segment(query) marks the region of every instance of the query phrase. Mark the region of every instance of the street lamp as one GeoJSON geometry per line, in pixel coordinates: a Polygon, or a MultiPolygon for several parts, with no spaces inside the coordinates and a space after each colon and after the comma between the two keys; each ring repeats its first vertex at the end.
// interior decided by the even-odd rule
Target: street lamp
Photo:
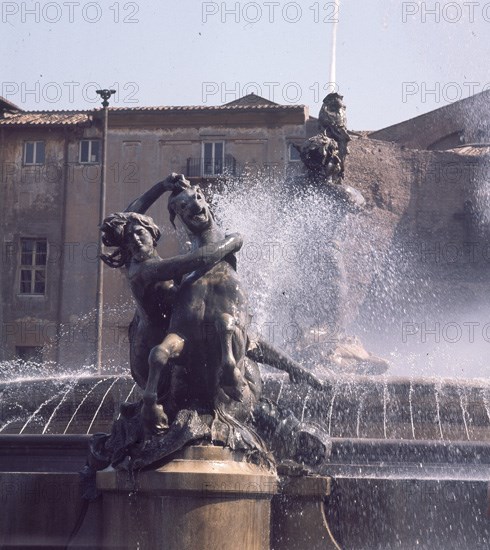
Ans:
{"type": "Polygon", "coordinates": [[[116,90],[113,90],[103,89],[101,90],[96,90],[96,93],[103,99],[102,104],[103,107],[106,108],[110,105],[108,101],[112,95],[116,93],[116,90]]]}
{"type": "MultiPolygon", "coordinates": [[[[105,213],[106,189],[107,144],[108,124],[108,114],[109,100],[116,90],[103,89],[95,91],[102,98],[103,114],[103,131],[101,169],[101,180],[99,202],[99,224],[102,224],[105,213]]],[[[100,375],[102,368],[102,337],[103,315],[103,264],[100,260],[98,263],[97,276],[96,307],[96,327],[97,331],[96,346],[96,355],[95,362],[97,366],[97,371],[100,375]]]]}

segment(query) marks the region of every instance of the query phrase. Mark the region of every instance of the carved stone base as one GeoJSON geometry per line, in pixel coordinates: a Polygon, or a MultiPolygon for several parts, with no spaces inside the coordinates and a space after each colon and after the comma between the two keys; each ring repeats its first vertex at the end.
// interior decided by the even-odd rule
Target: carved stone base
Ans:
{"type": "Polygon", "coordinates": [[[268,550],[270,546],[270,502],[276,491],[276,475],[243,460],[241,456],[225,448],[209,446],[193,446],[185,449],[171,461],[158,469],[138,472],[132,481],[127,473],[109,468],[97,473],[97,486],[103,495],[103,533],[102,548],[162,550],[234,550],[241,547],[250,550],[268,550]]]}

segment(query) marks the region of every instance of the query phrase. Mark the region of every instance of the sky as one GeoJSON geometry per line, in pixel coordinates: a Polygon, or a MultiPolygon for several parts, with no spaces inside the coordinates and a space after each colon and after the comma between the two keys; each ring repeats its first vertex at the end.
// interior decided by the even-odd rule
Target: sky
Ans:
{"type": "Polygon", "coordinates": [[[132,107],[166,105],[218,105],[252,92],[279,103],[308,105],[312,116],[317,116],[322,99],[332,88],[329,78],[333,24],[338,20],[336,89],[343,95],[347,106],[348,128],[356,130],[375,130],[413,117],[490,88],[488,61],[490,57],[490,1],[460,1],[340,0],[340,10],[336,14],[334,2],[297,1],[215,2],[193,0],[135,1],[79,1],[37,2],[1,1],[0,95],[27,110],[88,109],[100,106],[95,91],[98,87],[117,89],[111,105],[132,107]]]}

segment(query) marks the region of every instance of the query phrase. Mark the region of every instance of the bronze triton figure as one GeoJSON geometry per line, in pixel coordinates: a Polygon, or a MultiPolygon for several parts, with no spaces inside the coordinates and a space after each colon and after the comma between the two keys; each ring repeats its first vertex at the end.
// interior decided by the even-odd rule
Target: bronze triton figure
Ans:
{"type": "Polygon", "coordinates": [[[172,174],[131,203],[125,211],[107,216],[101,228],[104,245],[117,247],[116,252],[101,257],[109,267],[124,267],[137,307],[130,329],[130,359],[133,378],[144,391],[142,402],[122,407],[122,418],[115,422],[111,436],[95,436],[92,442],[92,466],[96,469],[108,464],[129,468],[139,468],[160,460],[193,441],[203,440],[240,450],[266,463],[272,463],[268,448],[256,431],[267,436],[270,447],[280,447],[279,456],[287,446],[290,458],[305,457],[305,448],[317,459],[330,451],[328,437],[316,428],[300,422],[288,411],[281,411],[270,402],[261,400],[262,381],[256,361],[287,371],[293,383],[303,381],[320,390],[323,386],[317,378],[267,342],[250,340],[246,331],[250,323],[246,294],[237,275],[235,254],[243,243],[238,234],[224,237],[199,187],[190,184],[183,175],[172,174]],[[166,191],[171,191],[168,206],[172,223],[179,217],[192,240],[192,253],[161,260],[154,248],[161,234],[152,219],[142,214],[166,191]],[[291,444],[284,446],[284,428],[287,423],[291,444]]]}

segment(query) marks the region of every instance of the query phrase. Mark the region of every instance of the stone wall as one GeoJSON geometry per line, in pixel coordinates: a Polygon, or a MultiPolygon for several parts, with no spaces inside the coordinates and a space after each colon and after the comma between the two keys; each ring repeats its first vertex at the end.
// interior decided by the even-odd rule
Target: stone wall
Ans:
{"type": "Polygon", "coordinates": [[[490,104],[490,91],[483,92],[462,100],[450,104],[425,114],[371,133],[370,138],[393,142],[416,149],[432,149],[439,150],[446,149],[466,143],[490,142],[490,128],[487,121],[490,104]]]}

